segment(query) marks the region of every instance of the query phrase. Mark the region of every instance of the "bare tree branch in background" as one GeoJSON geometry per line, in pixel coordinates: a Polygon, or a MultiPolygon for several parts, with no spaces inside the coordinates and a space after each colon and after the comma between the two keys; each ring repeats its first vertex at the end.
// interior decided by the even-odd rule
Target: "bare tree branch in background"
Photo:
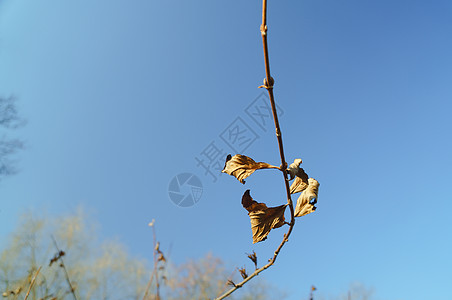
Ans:
{"type": "Polygon", "coordinates": [[[24,120],[22,120],[19,116],[16,104],[17,99],[13,96],[7,97],[9,98],[0,97],[0,126],[7,128],[12,129],[22,126],[24,124],[24,120]]]}
{"type": "Polygon", "coordinates": [[[0,97],[0,129],[2,129],[0,132],[0,180],[4,177],[17,173],[16,160],[13,158],[16,153],[24,147],[23,142],[19,139],[7,138],[6,131],[15,129],[25,124],[25,121],[19,116],[16,104],[16,98],[12,96],[8,97],[9,98],[0,97]]]}
{"type": "Polygon", "coordinates": [[[160,293],[160,280],[165,282],[166,278],[164,274],[166,265],[166,259],[163,253],[160,249],[160,244],[157,240],[156,236],[155,223],[155,218],[147,225],[152,228],[153,234],[153,249],[154,247],[153,256],[153,262],[154,260],[153,269],[150,278],[146,287],[144,297],[143,295],[143,300],[161,300],[160,293]],[[154,282],[155,278],[155,294],[150,294],[150,290],[154,282]]]}
{"type": "MultiPolygon", "coordinates": [[[[149,261],[131,256],[124,245],[116,241],[99,241],[96,233],[94,222],[87,218],[83,212],[55,217],[40,216],[35,212],[26,214],[21,218],[19,225],[5,242],[0,250],[0,294],[6,300],[23,299],[30,288],[28,300],[47,299],[72,300],[76,294],[77,299],[90,300],[142,300],[149,279],[148,275],[153,266],[149,261]],[[57,254],[51,236],[53,235],[58,242],[57,254]],[[64,264],[67,272],[66,276],[60,260],[64,255],[64,264]],[[72,286],[68,287],[67,278],[69,278],[72,286]],[[38,275],[38,266],[42,266],[38,275]]],[[[224,270],[222,260],[211,255],[181,264],[166,263],[165,268],[158,270],[158,276],[167,278],[160,287],[160,299],[171,300],[182,299],[189,300],[212,299],[219,290],[225,290],[225,278],[232,278],[224,270]]],[[[280,291],[259,278],[249,289],[238,292],[233,299],[248,300],[259,300],[282,299],[280,291]]],[[[145,300],[158,300],[156,293],[149,293],[145,300]]],[[[155,279],[151,288],[155,290],[155,279]]],[[[240,275],[234,273],[236,280],[240,275]]]]}
{"type": "Polygon", "coordinates": [[[92,224],[88,223],[83,211],[73,215],[53,217],[37,216],[37,213],[28,213],[23,216],[19,225],[6,242],[4,248],[0,250],[0,290],[6,300],[23,299],[26,291],[38,267],[42,268],[31,289],[29,299],[45,299],[72,300],[76,294],[77,299],[91,300],[106,299],[112,300],[127,299],[140,300],[146,283],[146,273],[147,265],[145,261],[131,257],[123,245],[118,242],[112,241],[98,242],[92,224]],[[67,279],[60,260],[61,252],[64,248],[64,263],[68,276],[71,280],[71,287],[68,287],[67,279]],[[55,247],[52,240],[52,234],[58,241],[58,255],[55,255],[55,247]]]}
{"type": "MultiPolygon", "coordinates": [[[[167,288],[164,299],[171,300],[183,299],[187,300],[211,299],[220,291],[224,291],[229,288],[225,279],[238,280],[241,276],[237,270],[232,274],[226,271],[223,260],[210,254],[209,255],[196,260],[190,260],[186,263],[175,266],[168,266],[168,273],[167,288]]],[[[281,290],[261,278],[250,283],[247,289],[238,291],[235,295],[231,295],[229,299],[252,300],[269,300],[277,299],[281,300],[285,298],[285,293],[281,290]]]]}
{"type": "Polygon", "coordinates": [[[360,282],[356,281],[350,284],[347,291],[336,295],[326,294],[321,291],[316,291],[320,294],[316,294],[314,300],[371,300],[376,299],[374,296],[374,288],[367,286],[360,282]]]}

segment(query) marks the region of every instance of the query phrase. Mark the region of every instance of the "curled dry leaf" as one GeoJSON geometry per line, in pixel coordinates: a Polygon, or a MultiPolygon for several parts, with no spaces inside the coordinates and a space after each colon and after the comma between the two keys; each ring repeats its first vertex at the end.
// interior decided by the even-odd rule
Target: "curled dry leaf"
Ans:
{"type": "Polygon", "coordinates": [[[297,171],[295,180],[293,182],[290,187],[290,193],[292,194],[296,193],[301,192],[307,188],[309,184],[308,181],[308,176],[303,169],[304,168],[298,168],[298,171],[297,171]]]}
{"type": "Polygon", "coordinates": [[[308,179],[309,184],[307,188],[302,192],[297,201],[297,204],[295,210],[295,217],[300,217],[308,214],[316,210],[315,204],[317,203],[318,191],[319,184],[318,181],[312,178],[308,179]]]}
{"type": "Polygon", "coordinates": [[[272,207],[268,208],[265,203],[259,203],[253,199],[250,195],[250,190],[247,190],[242,197],[242,204],[244,208],[248,210],[248,214],[250,218],[253,237],[253,243],[256,243],[265,240],[270,231],[274,228],[278,228],[285,224],[284,212],[287,204],[276,207],[272,207]]]}
{"type": "Polygon", "coordinates": [[[287,170],[290,176],[289,180],[291,180],[296,176],[298,171],[299,171],[299,167],[302,162],[302,160],[300,159],[295,159],[293,163],[289,165],[288,169],[287,170]]]}
{"type": "Polygon", "coordinates": [[[223,171],[221,172],[226,173],[235,177],[243,184],[245,183],[244,179],[251,175],[255,171],[259,169],[263,169],[274,168],[278,169],[278,167],[262,162],[256,162],[252,159],[244,155],[239,154],[232,156],[229,154],[227,157],[225,165],[223,171]]]}

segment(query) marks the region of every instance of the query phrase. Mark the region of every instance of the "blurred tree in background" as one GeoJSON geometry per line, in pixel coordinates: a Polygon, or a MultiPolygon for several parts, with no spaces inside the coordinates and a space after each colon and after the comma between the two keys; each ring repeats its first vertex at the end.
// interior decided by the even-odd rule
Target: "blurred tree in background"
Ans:
{"type": "Polygon", "coordinates": [[[16,99],[12,96],[5,98],[0,96],[0,166],[0,180],[6,176],[14,174],[18,171],[15,166],[14,154],[23,148],[23,142],[18,139],[9,138],[6,133],[7,131],[15,129],[26,123],[19,117],[16,104],[16,99]]]}
{"type": "MultiPolygon", "coordinates": [[[[88,300],[143,299],[152,269],[151,265],[148,261],[131,256],[124,245],[117,241],[106,241],[100,242],[96,233],[96,227],[81,210],[72,215],[55,217],[39,217],[30,212],[23,215],[16,230],[10,236],[0,254],[0,290],[5,300],[23,299],[37,270],[41,267],[28,298],[33,300],[68,299],[88,300]]],[[[225,283],[232,274],[226,274],[223,261],[210,254],[199,260],[192,260],[180,265],[166,263],[160,290],[161,299],[211,299],[226,289],[225,283]]],[[[260,280],[230,299],[254,299],[261,300],[282,298],[281,292],[260,280]]],[[[154,284],[145,300],[157,299],[154,284]]],[[[240,274],[234,274],[236,280],[240,274]]]]}
{"type": "Polygon", "coordinates": [[[122,244],[110,241],[97,244],[94,227],[86,223],[84,214],[80,212],[74,215],[55,218],[40,218],[28,213],[23,216],[19,226],[9,239],[7,247],[0,252],[0,287],[4,297],[10,299],[23,298],[30,284],[31,278],[38,268],[42,268],[31,291],[29,299],[74,299],[64,273],[63,262],[75,293],[78,299],[139,299],[146,283],[147,271],[146,262],[130,257],[122,244]],[[51,259],[58,258],[59,250],[55,247],[54,240],[64,253],[59,259],[51,259]]]}
{"type": "Polygon", "coordinates": [[[313,296],[313,300],[370,300],[374,299],[374,289],[370,287],[365,286],[362,282],[354,282],[350,284],[350,285],[347,291],[336,295],[327,295],[323,294],[321,290],[313,296]]]}

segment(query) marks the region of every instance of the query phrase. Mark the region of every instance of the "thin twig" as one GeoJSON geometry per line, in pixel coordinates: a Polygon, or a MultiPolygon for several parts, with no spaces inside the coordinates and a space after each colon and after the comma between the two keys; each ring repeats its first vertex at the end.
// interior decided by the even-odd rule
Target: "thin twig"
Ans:
{"type": "Polygon", "coordinates": [[[215,299],[218,300],[224,299],[236,290],[241,287],[250,280],[257,275],[274,264],[279,253],[282,248],[287,241],[293,229],[295,222],[293,203],[291,197],[290,189],[287,171],[287,164],[285,160],[283,145],[282,136],[278,119],[274,97],[273,92],[273,88],[274,80],[271,76],[267,40],[267,1],[263,0],[262,20],[262,24],[260,28],[262,37],[264,54],[266,78],[265,78],[263,87],[267,89],[271,105],[275,128],[279,149],[281,161],[280,169],[283,174],[287,197],[287,202],[290,210],[291,220],[289,224],[289,228],[283,239],[278,247],[275,251],[273,256],[266,265],[257,269],[250,275],[241,282],[236,284],[228,291],[215,299]]]}
{"type": "MultiPolygon", "coordinates": [[[[77,300],[76,293],[75,295],[75,290],[72,285],[70,280],[69,275],[65,266],[62,256],[60,256],[59,259],[61,262],[60,266],[63,268],[65,275],[65,277],[70,289],[71,294],[72,293],[74,300],[77,300]]],[[[51,236],[56,249],[57,249],[58,253],[62,252],[61,251],[57,244],[56,240],[53,235],[51,236]]]]}
{"type": "Polygon", "coordinates": [[[153,279],[155,275],[157,269],[158,268],[154,267],[153,271],[146,287],[145,293],[143,297],[143,300],[146,300],[147,296],[148,296],[149,290],[153,281],[153,279]]]}
{"type": "Polygon", "coordinates": [[[41,266],[40,266],[37,271],[33,278],[32,279],[28,290],[25,296],[24,300],[28,300],[27,299],[32,288],[39,273],[41,268],[41,266]]]}
{"type": "Polygon", "coordinates": [[[152,227],[153,233],[153,245],[154,253],[153,251],[154,264],[153,271],[146,287],[145,293],[142,300],[146,300],[146,296],[147,297],[153,281],[154,277],[156,278],[156,295],[157,299],[160,299],[159,292],[159,288],[160,288],[158,280],[158,260],[156,247],[157,247],[156,235],[155,226],[155,220],[151,220],[153,221],[148,226],[152,227]]]}

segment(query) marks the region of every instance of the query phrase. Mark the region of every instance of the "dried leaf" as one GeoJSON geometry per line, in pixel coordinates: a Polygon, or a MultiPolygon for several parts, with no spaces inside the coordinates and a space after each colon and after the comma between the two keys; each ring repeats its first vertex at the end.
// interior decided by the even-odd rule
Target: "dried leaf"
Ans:
{"type": "Polygon", "coordinates": [[[318,181],[312,178],[308,179],[309,184],[307,188],[302,192],[297,201],[297,204],[295,210],[295,217],[300,217],[310,213],[316,210],[315,204],[317,203],[318,191],[319,184],[318,181]]]}
{"type": "Polygon", "coordinates": [[[290,193],[292,194],[296,193],[301,192],[307,188],[309,183],[308,182],[308,176],[303,169],[304,168],[298,168],[298,170],[296,174],[296,178],[295,179],[290,187],[290,193]]]}
{"type": "Polygon", "coordinates": [[[256,243],[265,240],[270,231],[274,228],[278,228],[285,224],[284,212],[287,204],[276,207],[272,207],[268,208],[265,203],[259,203],[253,199],[250,195],[250,190],[247,190],[242,197],[242,204],[244,208],[248,210],[248,214],[250,218],[253,237],[253,243],[256,243]]]}
{"type": "Polygon", "coordinates": [[[252,205],[257,204],[259,203],[253,199],[250,195],[250,191],[249,189],[245,191],[242,197],[242,201],[241,202],[243,207],[249,211],[250,212],[251,210],[249,209],[252,205]]]}
{"type": "Polygon", "coordinates": [[[274,168],[278,169],[278,167],[262,162],[256,162],[252,159],[244,155],[239,154],[232,156],[229,154],[227,157],[225,165],[223,171],[221,172],[226,173],[235,177],[243,184],[245,183],[244,179],[251,175],[255,171],[259,169],[263,169],[274,168]]]}
{"type": "Polygon", "coordinates": [[[289,166],[287,170],[290,176],[289,180],[292,180],[296,175],[298,171],[299,167],[299,166],[302,162],[302,160],[300,159],[295,159],[293,163],[289,165],[289,166]]]}

